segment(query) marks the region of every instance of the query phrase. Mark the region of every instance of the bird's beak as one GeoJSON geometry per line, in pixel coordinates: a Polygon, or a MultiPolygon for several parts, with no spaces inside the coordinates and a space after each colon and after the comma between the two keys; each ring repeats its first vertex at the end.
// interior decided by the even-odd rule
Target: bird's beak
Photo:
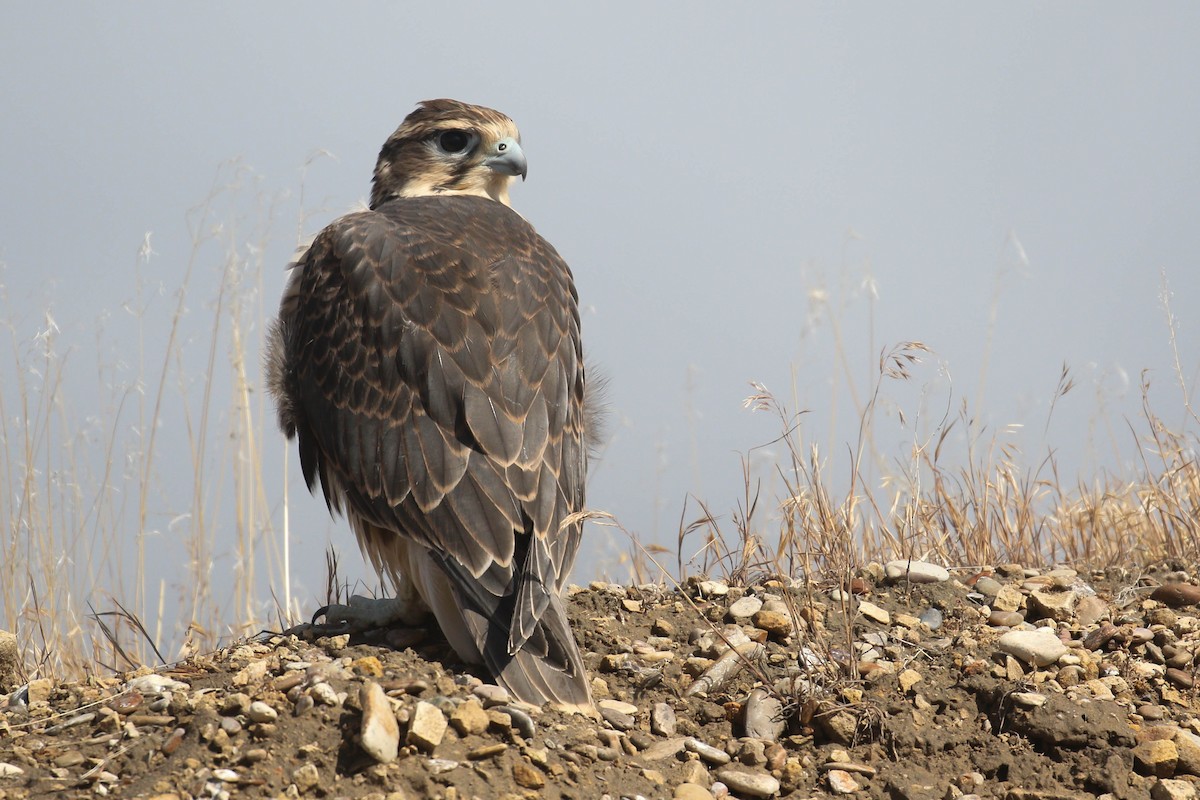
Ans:
{"type": "Polygon", "coordinates": [[[519,143],[513,138],[509,137],[496,142],[491,149],[491,153],[483,162],[484,166],[502,174],[510,176],[519,176],[524,180],[527,174],[527,162],[519,143]]]}

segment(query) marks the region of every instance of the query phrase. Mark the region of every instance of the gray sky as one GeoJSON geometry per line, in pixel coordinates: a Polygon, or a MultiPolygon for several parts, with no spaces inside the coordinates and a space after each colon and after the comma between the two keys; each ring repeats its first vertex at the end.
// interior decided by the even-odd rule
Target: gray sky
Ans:
{"type": "MultiPolygon", "coordinates": [[[[213,212],[225,235],[266,247],[261,302],[274,309],[299,228],[308,234],[366,197],[378,146],[420,99],[448,96],[501,109],[520,125],[531,172],[512,202],[571,263],[585,307],[585,346],[611,380],[612,438],[591,482],[590,506],[614,513],[626,527],[670,547],[688,493],[727,514],[743,496],[739,454],[773,439],[779,425],[741,407],[755,379],[806,411],[803,436],[826,449],[831,477],[846,475],[846,451],[883,346],[918,339],[936,352],[907,388],[886,384],[876,442],[884,458],[905,460],[913,436],[891,409],[929,430],[965,399],[992,434],[1014,423],[1032,465],[1053,445],[1067,476],[1125,469],[1137,455],[1123,418],[1139,416],[1139,372],[1152,369],[1152,398],[1171,424],[1183,420],[1160,291],[1165,273],[1178,319],[1180,361],[1190,381],[1200,363],[1194,307],[1200,299],[1200,7],[1190,3],[852,4],[340,4],[282,3],[9,5],[1,35],[0,277],[18,342],[28,342],[52,312],[67,359],[65,403],[83,438],[101,442],[121,388],[137,378],[137,323],[123,308],[144,284],[145,363],[156,374],[191,246],[186,215],[217,185],[224,187],[213,212]],[[1043,441],[1047,412],[1064,361],[1080,386],[1060,402],[1043,441]],[[155,254],[139,268],[137,254],[148,231],[155,254]],[[826,291],[825,313],[814,315],[813,289],[826,291]]],[[[183,331],[181,369],[166,395],[154,527],[166,541],[169,521],[189,504],[192,477],[184,430],[200,404],[222,248],[212,241],[198,249],[183,331]]],[[[316,553],[331,535],[351,575],[366,575],[345,526],[327,523],[322,503],[301,494],[293,461],[292,524],[301,547],[316,553]]],[[[615,564],[605,533],[594,529],[575,579],[582,581],[615,564]]],[[[0,357],[7,415],[13,416],[14,360],[0,357]]],[[[215,507],[229,509],[231,491],[212,481],[215,507]]],[[[272,423],[264,438],[271,458],[282,448],[272,423]]],[[[227,379],[217,376],[217,407],[226,414],[227,379]]],[[[312,595],[323,564],[298,577],[312,595]]],[[[229,544],[217,542],[218,572],[230,561],[229,544]]],[[[753,466],[769,474],[770,449],[753,466]]],[[[964,458],[961,438],[946,459],[964,458]]]]}

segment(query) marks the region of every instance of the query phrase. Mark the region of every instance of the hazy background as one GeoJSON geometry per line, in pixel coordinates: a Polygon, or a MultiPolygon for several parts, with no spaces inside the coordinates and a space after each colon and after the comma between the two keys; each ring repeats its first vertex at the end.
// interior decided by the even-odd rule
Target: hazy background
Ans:
{"type": "MultiPolygon", "coordinates": [[[[274,310],[294,243],[365,198],[378,147],[420,99],[448,96],[501,109],[518,122],[531,169],[512,202],[571,263],[585,308],[584,338],[591,357],[611,378],[612,438],[591,480],[589,505],[615,514],[628,530],[672,548],[688,494],[726,515],[744,498],[740,455],[778,435],[778,421],[741,407],[755,379],[801,410],[805,440],[823,447],[832,481],[842,480],[883,347],[918,339],[935,351],[906,387],[885,381],[874,445],[885,458],[905,462],[911,446],[968,403],[982,440],[1019,445],[1032,468],[1054,447],[1066,483],[1138,469],[1138,449],[1125,419],[1139,417],[1141,371],[1150,370],[1151,398],[1172,424],[1185,419],[1161,297],[1165,279],[1177,319],[1182,372],[1193,382],[1200,358],[1194,309],[1200,298],[1200,8],[1193,3],[871,4],[340,4],[287,3],[6,5],[0,36],[0,281],[14,342],[0,360],[5,419],[20,417],[20,391],[33,394],[45,379],[33,358],[48,341],[65,361],[59,417],[88,473],[102,473],[106,441],[137,427],[136,404],[152,402],[180,286],[192,261],[181,331],[170,355],[149,521],[154,580],[183,581],[173,530],[193,512],[195,441],[210,441],[204,497],[215,530],[235,503],[220,465],[228,403],[228,327],[217,326],[211,424],[199,427],[214,316],[226,255],[266,268],[242,288],[248,307],[274,310]],[[1077,384],[1046,422],[1064,362],[1077,384]],[[207,217],[193,209],[214,196],[207,217]]],[[[347,528],[304,492],[291,454],[291,530],[303,559],[293,590],[310,609],[322,588],[321,550],[332,540],[350,577],[367,576],[347,528]]],[[[625,575],[617,559],[627,540],[593,526],[574,579],[625,575]]],[[[278,521],[283,445],[269,413],[262,433],[272,519],[278,521]]],[[[233,545],[218,538],[211,554],[215,582],[235,568],[233,545]]],[[[244,332],[255,382],[262,322],[244,332]]],[[[776,451],[753,451],[751,470],[769,477],[776,451]]],[[[954,436],[942,460],[965,459],[965,437],[954,436]]]]}

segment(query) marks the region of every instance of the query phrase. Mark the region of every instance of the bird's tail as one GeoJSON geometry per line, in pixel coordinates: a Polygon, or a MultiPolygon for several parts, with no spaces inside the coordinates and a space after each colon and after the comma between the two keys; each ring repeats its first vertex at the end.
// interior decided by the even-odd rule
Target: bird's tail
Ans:
{"type": "Polygon", "coordinates": [[[468,663],[483,664],[498,683],[517,699],[537,705],[553,703],[571,710],[594,714],[589,678],[566,614],[562,598],[555,592],[549,593],[549,599],[526,639],[510,654],[511,629],[517,598],[515,593],[498,598],[483,591],[470,592],[459,586],[423,547],[413,542],[404,555],[403,571],[431,610],[447,640],[461,659],[468,663]]]}

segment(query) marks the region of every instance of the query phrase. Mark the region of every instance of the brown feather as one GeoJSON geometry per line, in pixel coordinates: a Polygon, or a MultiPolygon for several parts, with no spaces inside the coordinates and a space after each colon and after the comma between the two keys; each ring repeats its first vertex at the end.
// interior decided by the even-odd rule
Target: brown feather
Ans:
{"type": "Polygon", "coordinates": [[[371,210],[341,217],[320,233],[294,270],[269,340],[269,382],[285,433],[298,438],[303,471],[310,490],[319,481],[331,510],[345,510],[371,563],[415,585],[464,660],[480,660],[522,700],[553,701],[590,706],[589,684],[559,596],[579,546],[580,523],[561,524],[583,507],[586,459],[583,363],[577,298],[570,270],[550,245],[504,203],[477,196],[405,196],[406,186],[423,185],[422,166],[435,171],[428,146],[416,146],[445,126],[472,127],[482,135],[515,135],[511,120],[495,112],[444,100],[424,103],[385,144],[377,171],[371,210]],[[428,563],[441,575],[400,575],[428,563]]]}

